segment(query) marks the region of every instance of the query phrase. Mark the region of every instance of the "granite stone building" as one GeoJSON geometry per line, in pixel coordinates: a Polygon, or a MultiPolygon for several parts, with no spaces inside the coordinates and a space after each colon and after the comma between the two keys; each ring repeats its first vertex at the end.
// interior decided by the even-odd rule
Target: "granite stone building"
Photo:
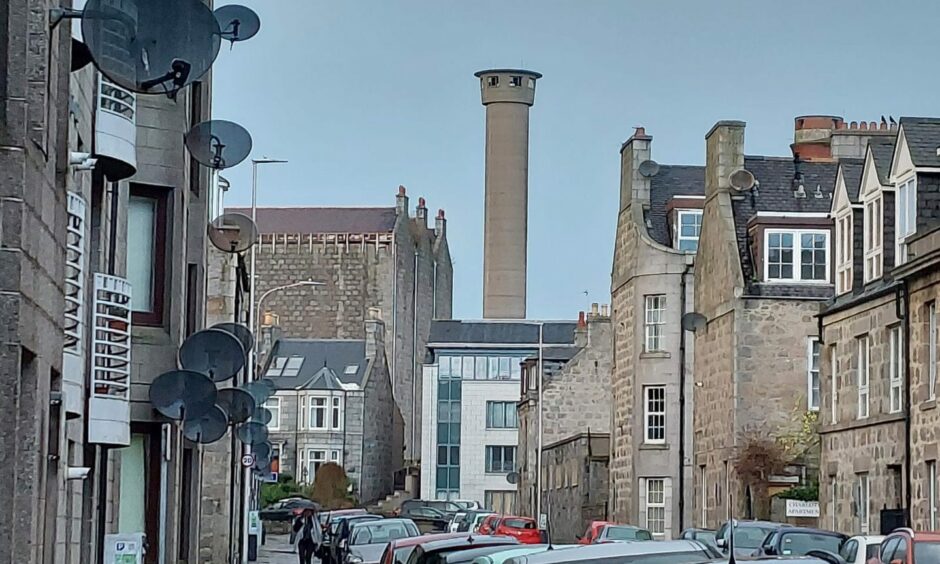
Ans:
{"type": "MultiPolygon", "coordinates": [[[[262,313],[275,313],[284,337],[307,339],[362,339],[369,308],[379,308],[389,331],[388,359],[395,396],[405,422],[405,463],[412,466],[421,458],[420,445],[422,428],[420,363],[432,319],[450,319],[452,311],[453,273],[446,235],[446,221],[442,209],[429,227],[425,200],[420,198],[413,217],[409,215],[409,201],[404,187],[400,187],[394,207],[313,207],[258,208],[256,216],[261,239],[257,248],[257,295],[290,283],[308,279],[324,283],[319,287],[302,287],[273,293],[263,302],[262,313]]],[[[250,209],[233,208],[226,211],[250,215],[250,209]]]]}
{"type": "MultiPolygon", "coordinates": [[[[559,506],[552,497],[557,493],[548,489],[548,466],[545,460],[547,446],[589,433],[596,437],[607,435],[610,424],[610,381],[612,353],[611,323],[608,306],[593,305],[588,315],[581,312],[574,338],[574,346],[544,348],[541,357],[543,376],[539,378],[539,355],[535,354],[525,359],[522,366],[521,397],[517,407],[519,431],[517,455],[518,490],[517,513],[524,515],[535,515],[538,490],[538,452],[539,384],[542,384],[542,443],[543,447],[542,476],[542,500],[543,514],[548,506],[559,506]]],[[[591,492],[592,499],[607,499],[608,492],[591,492]]],[[[555,530],[562,530],[559,523],[553,521],[555,530]]],[[[598,457],[607,453],[593,452],[592,456],[598,457]]]]}
{"type": "Polygon", "coordinates": [[[546,469],[546,479],[544,483],[545,503],[543,510],[549,517],[553,542],[574,544],[578,540],[575,535],[583,535],[592,521],[602,521],[607,519],[609,486],[609,459],[610,447],[608,434],[585,431],[546,445],[543,451],[543,463],[546,469]]]}
{"type": "Polygon", "coordinates": [[[822,434],[820,490],[821,522],[833,528],[879,534],[883,523],[929,531],[937,528],[937,418],[934,414],[938,346],[936,307],[940,217],[937,204],[940,199],[937,149],[940,145],[940,119],[902,118],[897,129],[891,128],[884,137],[869,140],[863,161],[841,163],[831,209],[835,219],[836,295],[820,316],[823,329],[823,353],[820,382],[822,434]]]}
{"type": "Polygon", "coordinates": [[[393,492],[394,470],[401,468],[403,432],[401,416],[393,396],[384,343],[384,324],[374,311],[366,323],[364,339],[278,339],[268,354],[263,374],[277,385],[277,392],[264,405],[273,415],[268,425],[270,440],[279,459],[280,473],[292,475],[301,484],[312,484],[321,465],[331,462],[342,466],[353,483],[360,503],[368,504],[393,492]]]}

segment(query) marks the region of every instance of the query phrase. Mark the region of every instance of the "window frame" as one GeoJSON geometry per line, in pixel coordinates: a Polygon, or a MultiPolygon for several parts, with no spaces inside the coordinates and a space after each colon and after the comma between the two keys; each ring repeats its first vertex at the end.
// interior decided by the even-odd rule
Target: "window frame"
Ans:
{"type": "Polygon", "coordinates": [[[880,194],[875,197],[864,202],[863,222],[864,226],[863,251],[865,260],[864,269],[864,283],[868,283],[880,279],[883,275],[884,221],[884,209],[882,196],[880,194]],[[877,222],[872,219],[872,210],[877,210],[877,222]]]}
{"type": "Polygon", "coordinates": [[[329,423],[331,430],[343,430],[343,404],[341,396],[334,395],[330,397],[329,413],[330,419],[329,423]]]}
{"type": "Polygon", "coordinates": [[[152,276],[151,287],[151,311],[144,311],[132,310],[132,325],[158,327],[164,325],[164,313],[166,286],[167,261],[168,217],[168,199],[173,192],[171,188],[155,186],[137,183],[130,183],[129,188],[129,199],[137,198],[155,200],[154,215],[154,239],[151,272],[152,276]]]}
{"type": "Polygon", "coordinates": [[[701,488],[700,497],[701,508],[700,523],[700,528],[707,528],[707,468],[703,464],[700,468],[700,476],[702,484],[701,488]]]}
{"type": "Polygon", "coordinates": [[[936,460],[927,461],[928,475],[928,503],[929,525],[929,530],[933,531],[937,530],[938,521],[937,492],[937,464],[936,460]]]}
{"type": "Polygon", "coordinates": [[[309,412],[308,429],[314,431],[329,431],[329,415],[328,411],[330,406],[326,396],[319,396],[313,395],[308,397],[308,406],[309,412]],[[317,426],[315,412],[322,409],[323,419],[323,426],[317,426]],[[317,404],[322,401],[322,405],[317,404]]]}
{"type": "Polygon", "coordinates": [[[648,385],[643,387],[644,415],[644,444],[657,445],[662,445],[666,444],[667,417],[667,389],[666,385],[648,385]],[[662,391],[662,397],[661,399],[662,407],[661,411],[655,411],[651,409],[651,391],[662,391]],[[652,429],[661,429],[662,438],[656,438],[651,436],[652,429]],[[651,417],[661,417],[662,421],[661,425],[651,425],[651,417]]]}
{"type": "Polygon", "coordinates": [[[895,266],[907,263],[907,253],[906,238],[916,233],[917,203],[918,182],[916,172],[912,172],[895,182],[895,241],[896,245],[895,266]],[[906,195],[902,202],[902,194],[906,195]],[[901,218],[905,219],[902,224],[901,218]],[[900,228],[903,224],[905,229],[900,228]]]}
{"type": "Polygon", "coordinates": [[[485,471],[486,474],[508,474],[515,471],[517,466],[517,447],[512,445],[485,445],[484,459],[485,471]],[[513,455],[511,468],[506,470],[507,457],[504,455],[511,451],[513,455]],[[500,455],[498,469],[495,464],[497,451],[500,455]]]}
{"type": "Polygon", "coordinates": [[[871,346],[870,335],[867,334],[857,338],[857,356],[856,381],[858,394],[857,417],[858,420],[867,419],[870,415],[870,406],[871,346]],[[863,385],[863,374],[865,378],[863,385]],[[864,361],[864,372],[863,369],[863,359],[864,361]]]}
{"type": "Polygon", "coordinates": [[[667,298],[665,294],[644,295],[644,352],[649,353],[662,352],[666,351],[663,346],[665,321],[667,304],[667,298]],[[654,321],[650,319],[658,312],[658,319],[654,321]]]}
{"type": "MultiPolygon", "coordinates": [[[[669,527],[667,527],[666,478],[644,478],[645,486],[644,517],[646,528],[654,538],[661,538],[665,537],[666,532],[669,527]],[[651,526],[651,510],[662,510],[662,532],[657,532],[655,527],[651,526]],[[661,496],[661,501],[651,501],[651,495],[654,489],[650,486],[654,483],[657,483],[661,485],[659,492],[661,496]]],[[[660,522],[659,517],[655,521],[660,522]]]]}
{"type": "Polygon", "coordinates": [[[764,230],[763,252],[763,279],[765,283],[780,284],[803,284],[826,285],[831,283],[831,259],[830,240],[831,234],[828,229],[801,229],[769,228],[764,230]],[[824,268],[825,278],[820,280],[802,278],[802,264],[801,260],[803,235],[821,235],[825,236],[824,254],[825,258],[824,268]],[[791,249],[792,256],[790,264],[794,278],[770,278],[770,272],[769,248],[770,236],[790,234],[794,240],[791,249]]]}
{"type": "Polygon", "coordinates": [[[822,346],[819,337],[812,336],[807,339],[807,410],[819,412],[821,403],[821,376],[822,346]],[[813,367],[813,361],[815,357],[816,363],[816,367],[814,371],[813,367]],[[813,395],[814,389],[816,393],[814,405],[813,401],[813,395]],[[814,372],[815,374],[815,387],[814,384],[814,372]]]}
{"type": "Polygon", "coordinates": [[[903,354],[903,336],[900,325],[889,327],[889,413],[895,414],[902,412],[904,408],[903,387],[904,377],[903,354]]]}
{"type": "Polygon", "coordinates": [[[271,396],[262,404],[264,408],[271,412],[272,417],[270,422],[266,425],[269,431],[280,431],[281,400],[282,398],[278,396],[271,396]],[[270,402],[275,402],[277,406],[272,406],[270,402]]]}
{"type": "Polygon", "coordinates": [[[936,400],[938,364],[938,332],[937,305],[936,301],[932,301],[927,304],[928,320],[928,400],[936,400]]]}
{"type": "Polygon", "coordinates": [[[696,253],[701,235],[701,231],[703,222],[703,209],[687,208],[677,209],[676,216],[676,220],[674,234],[675,248],[683,252],[696,253]],[[698,216],[698,221],[697,226],[699,234],[693,237],[682,235],[683,219],[684,216],[698,216]],[[683,241],[693,241],[696,249],[682,249],[682,245],[683,241]]]}
{"type": "Polygon", "coordinates": [[[485,428],[488,430],[515,430],[519,428],[515,402],[509,401],[489,400],[485,402],[485,428]],[[494,409],[502,409],[503,421],[503,425],[496,425],[493,415],[495,415],[494,409]],[[509,426],[507,414],[512,413],[512,418],[514,422],[513,426],[509,426]]]}
{"type": "Polygon", "coordinates": [[[829,346],[830,358],[830,370],[831,422],[833,424],[838,424],[838,369],[837,346],[834,344],[829,346]]]}
{"type": "Polygon", "coordinates": [[[870,507],[871,497],[870,478],[868,473],[858,473],[856,486],[858,489],[858,509],[860,524],[860,531],[862,535],[867,535],[870,531],[870,507]]]}
{"type": "Polygon", "coordinates": [[[852,291],[854,271],[854,236],[853,213],[851,208],[847,208],[842,212],[840,212],[835,221],[836,239],[836,268],[837,294],[843,294],[852,291]]]}

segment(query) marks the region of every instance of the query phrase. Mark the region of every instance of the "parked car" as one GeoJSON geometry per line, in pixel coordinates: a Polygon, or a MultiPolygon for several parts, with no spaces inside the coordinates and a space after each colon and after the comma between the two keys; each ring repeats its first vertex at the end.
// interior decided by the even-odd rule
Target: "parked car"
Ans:
{"type": "Polygon", "coordinates": [[[482,535],[492,535],[497,527],[502,516],[494,513],[486,516],[480,524],[477,532],[482,535]]]}
{"type": "Polygon", "coordinates": [[[473,550],[493,548],[496,552],[503,547],[520,544],[518,540],[509,537],[474,535],[466,535],[444,540],[435,541],[418,545],[408,558],[406,564],[440,564],[454,562],[470,562],[474,558],[484,554],[478,553],[463,554],[464,557],[471,556],[469,560],[465,560],[453,554],[473,550]]]}
{"type": "Polygon", "coordinates": [[[395,540],[390,542],[384,551],[379,564],[405,564],[413,551],[419,545],[441,540],[445,540],[455,538],[467,538],[467,534],[441,533],[439,534],[426,534],[418,537],[414,537],[395,540]]]}
{"type": "Polygon", "coordinates": [[[515,547],[509,546],[504,550],[489,554],[475,557],[472,561],[472,564],[504,564],[509,560],[516,557],[543,552],[549,549],[549,545],[554,550],[576,547],[580,545],[552,545],[543,544],[539,545],[529,545],[522,547],[515,547]]]}
{"type": "Polygon", "coordinates": [[[262,520],[269,521],[291,521],[305,509],[311,508],[315,510],[319,508],[318,504],[305,498],[297,497],[283,499],[275,503],[260,511],[259,515],[262,520]]]}
{"type": "Polygon", "coordinates": [[[652,534],[648,530],[633,526],[625,525],[609,525],[602,527],[593,543],[625,542],[642,541],[649,541],[653,540],[652,534]]]}
{"type": "Polygon", "coordinates": [[[448,532],[457,532],[460,524],[463,520],[467,514],[464,510],[455,514],[448,525],[448,532]]]}
{"type": "Polygon", "coordinates": [[[698,540],[716,548],[716,532],[710,529],[696,528],[690,528],[683,531],[680,536],[680,539],[691,540],[698,540]]]}
{"type": "Polygon", "coordinates": [[[838,554],[845,560],[846,564],[867,564],[874,558],[877,563],[884,536],[856,536],[848,539],[843,545],[838,554]]]}
{"type": "Polygon", "coordinates": [[[883,539],[879,556],[881,564],[934,564],[940,562],[940,533],[934,532],[915,532],[910,529],[898,529],[883,539]]]}
{"type": "Polygon", "coordinates": [[[474,510],[466,513],[462,521],[458,525],[457,532],[477,532],[481,524],[486,517],[495,513],[484,510],[474,510]]]}
{"type": "Polygon", "coordinates": [[[410,519],[417,524],[422,533],[435,532],[447,532],[448,526],[450,522],[450,517],[441,511],[432,507],[422,506],[413,506],[409,507],[403,507],[400,517],[410,519]]]}
{"type": "Polygon", "coordinates": [[[343,542],[342,549],[344,556],[343,561],[348,564],[378,564],[386,547],[390,542],[401,539],[421,536],[416,524],[408,519],[384,519],[382,520],[358,522],[351,526],[348,540],[343,542]]]}
{"type": "Polygon", "coordinates": [[[688,540],[674,540],[676,541],[606,543],[561,550],[553,550],[511,558],[505,564],[561,564],[587,562],[618,564],[634,563],[639,564],[698,564],[711,561],[722,556],[716,549],[698,541],[688,540]]]}
{"type": "Polygon", "coordinates": [[[837,555],[848,537],[844,534],[817,529],[785,526],[777,529],[768,534],[759,547],[753,551],[752,556],[798,556],[807,555],[810,551],[820,550],[837,555]]]}
{"type": "Polygon", "coordinates": [[[613,523],[606,521],[592,521],[589,525],[584,535],[576,537],[581,545],[585,545],[592,544],[596,538],[601,529],[605,526],[613,523]]]}
{"type": "Polygon", "coordinates": [[[342,547],[344,541],[348,539],[349,535],[350,529],[354,524],[363,522],[380,520],[384,518],[380,515],[366,514],[346,514],[348,515],[331,516],[328,522],[328,527],[325,532],[318,556],[325,564],[337,564],[343,561],[344,556],[342,547]]]}
{"type": "Polygon", "coordinates": [[[501,519],[492,534],[516,538],[521,544],[539,544],[547,541],[544,537],[543,532],[538,529],[538,526],[534,519],[524,517],[508,516],[501,519]]]}
{"type": "Polygon", "coordinates": [[[452,501],[442,500],[428,500],[413,499],[403,502],[399,512],[403,513],[409,509],[417,507],[430,507],[438,510],[448,515],[448,519],[452,518],[454,514],[465,510],[465,508],[452,501]]]}
{"type": "Polygon", "coordinates": [[[454,503],[459,506],[465,510],[479,510],[483,509],[482,504],[476,501],[472,500],[453,500],[453,504],[454,503]]]}
{"type": "MultiPolygon", "coordinates": [[[[760,547],[763,541],[770,533],[784,525],[776,522],[752,520],[734,520],[734,551],[736,557],[747,557],[760,547]]],[[[730,538],[730,521],[722,524],[716,532],[716,546],[724,555],[728,555],[728,550],[730,538]]]]}

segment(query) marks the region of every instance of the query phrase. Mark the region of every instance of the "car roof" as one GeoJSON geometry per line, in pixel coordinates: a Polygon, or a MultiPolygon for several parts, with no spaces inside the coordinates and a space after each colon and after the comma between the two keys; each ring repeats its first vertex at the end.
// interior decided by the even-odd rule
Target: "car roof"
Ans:
{"type": "Polygon", "coordinates": [[[506,515],[508,516],[502,516],[501,519],[504,520],[514,519],[517,520],[521,520],[529,522],[535,522],[534,518],[518,516],[506,515]]]}
{"type": "Polygon", "coordinates": [[[436,541],[461,537],[466,538],[468,533],[439,533],[437,534],[428,534],[419,536],[393,540],[392,543],[394,549],[416,546],[422,544],[436,541]]]}
{"type": "Polygon", "coordinates": [[[622,556],[653,554],[666,554],[676,552],[700,551],[707,553],[706,547],[699,542],[686,540],[645,542],[635,543],[617,543],[588,545],[580,547],[572,551],[563,550],[543,552],[523,557],[525,562],[535,564],[544,564],[581,561],[591,558],[606,558],[622,556]]]}
{"type": "Polygon", "coordinates": [[[884,540],[887,536],[879,535],[858,535],[856,536],[850,537],[849,541],[850,540],[862,541],[868,543],[879,543],[884,540]]]}
{"type": "Polygon", "coordinates": [[[905,528],[898,528],[892,532],[889,536],[902,535],[906,535],[911,536],[914,542],[922,541],[933,542],[940,541],[940,532],[934,531],[915,531],[905,528]]]}
{"type": "Polygon", "coordinates": [[[848,536],[842,533],[819,529],[806,527],[790,526],[784,526],[778,528],[776,532],[781,533],[803,533],[833,536],[848,538],[848,536]]]}
{"type": "Polygon", "coordinates": [[[496,553],[502,552],[508,548],[514,547],[516,545],[508,544],[492,544],[488,546],[483,546],[476,548],[469,548],[465,550],[454,551],[444,558],[449,561],[451,559],[464,561],[468,562],[479,556],[487,556],[496,553]]]}
{"type": "Polygon", "coordinates": [[[698,528],[692,527],[694,528],[689,528],[685,529],[682,531],[683,533],[688,532],[708,532],[712,533],[717,532],[713,529],[703,528],[698,528]]]}
{"type": "Polygon", "coordinates": [[[788,525],[776,522],[759,520],[741,520],[735,519],[734,522],[736,527],[750,527],[773,528],[787,527],[788,525]]]}
{"type": "Polygon", "coordinates": [[[414,524],[413,520],[406,518],[384,518],[382,519],[373,519],[360,521],[351,525],[353,528],[364,527],[371,525],[382,524],[380,525],[389,524],[401,523],[408,524],[414,524]]]}
{"type": "Polygon", "coordinates": [[[481,547],[499,545],[516,545],[520,542],[514,538],[505,536],[474,535],[461,534],[463,535],[456,535],[456,538],[443,539],[421,544],[421,548],[427,553],[436,551],[465,546],[479,546],[481,547]]]}

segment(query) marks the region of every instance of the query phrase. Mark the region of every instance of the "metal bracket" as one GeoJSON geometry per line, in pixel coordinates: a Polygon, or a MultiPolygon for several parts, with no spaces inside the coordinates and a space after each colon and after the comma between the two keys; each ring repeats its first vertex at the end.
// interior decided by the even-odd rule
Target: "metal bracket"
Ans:
{"type": "Polygon", "coordinates": [[[53,8],[49,10],[50,28],[54,29],[64,19],[78,19],[82,17],[84,11],[70,8],[53,8]]]}

